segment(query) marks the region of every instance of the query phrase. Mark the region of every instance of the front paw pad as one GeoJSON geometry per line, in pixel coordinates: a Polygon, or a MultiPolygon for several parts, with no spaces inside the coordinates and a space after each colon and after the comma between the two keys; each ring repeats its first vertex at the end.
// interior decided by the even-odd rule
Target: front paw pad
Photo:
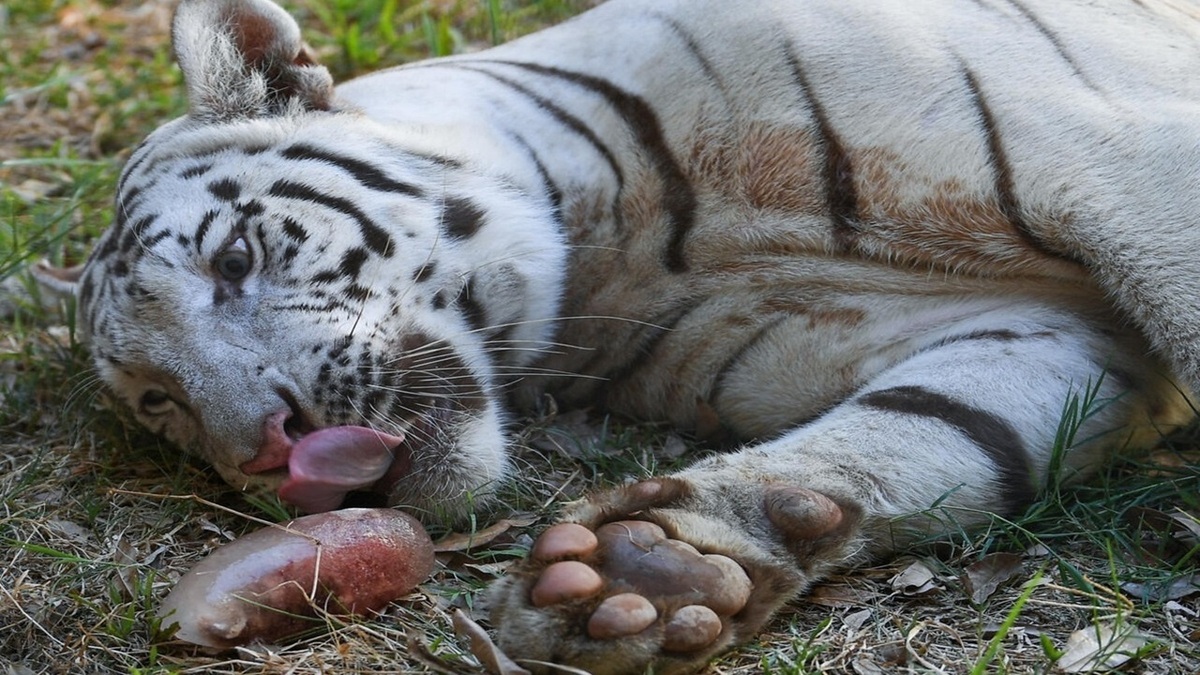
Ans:
{"type": "Polygon", "coordinates": [[[586,622],[586,634],[594,640],[609,640],[640,635],[655,642],[666,652],[693,652],[713,645],[724,629],[726,619],[743,609],[753,587],[745,571],[733,560],[723,555],[703,554],[685,542],[669,538],[660,526],[646,521],[624,520],[605,524],[593,532],[581,525],[566,522],[552,527],[539,538],[531,553],[531,558],[546,565],[530,591],[530,603],[539,608],[571,602],[583,602],[593,606],[586,622]]]}

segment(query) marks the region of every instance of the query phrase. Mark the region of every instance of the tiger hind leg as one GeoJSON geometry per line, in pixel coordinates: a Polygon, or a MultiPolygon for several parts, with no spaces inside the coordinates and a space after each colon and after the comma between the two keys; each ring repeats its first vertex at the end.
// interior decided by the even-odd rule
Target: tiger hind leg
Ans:
{"type": "Polygon", "coordinates": [[[1129,442],[1132,426],[1166,410],[1172,389],[1135,350],[1114,349],[1117,341],[1104,331],[1068,315],[1050,323],[1017,323],[998,313],[996,327],[984,330],[974,318],[969,331],[926,347],[884,372],[821,418],[769,442],[709,458],[680,473],[600,493],[575,506],[537,541],[529,558],[498,583],[490,598],[501,644],[517,661],[562,663],[598,673],[685,672],[698,669],[718,653],[752,638],[784,603],[833,570],[858,564],[922,537],[980,524],[992,513],[1016,516],[1033,500],[1059,458],[1063,472],[1084,474],[1105,452],[1129,442]],[[1056,458],[1053,451],[1065,405],[1082,397],[1093,402],[1069,452],[1056,458]]]}

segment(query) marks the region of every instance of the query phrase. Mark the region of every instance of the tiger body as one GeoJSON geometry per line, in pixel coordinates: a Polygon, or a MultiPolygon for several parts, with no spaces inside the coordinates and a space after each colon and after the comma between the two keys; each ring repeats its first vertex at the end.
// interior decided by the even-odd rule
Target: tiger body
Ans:
{"type": "Polygon", "coordinates": [[[507,412],[551,394],[565,405],[590,405],[745,444],[660,482],[595,497],[566,516],[592,529],[624,515],[657,522],[672,537],[737,561],[753,585],[744,610],[720,618],[719,636],[686,651],[662,646],[682,601],[654,597],[659,624],[621,637],[621,650],[580,628],[602,598],[545,607],[526,600],[550,561],[533,561],[494,593],[503,638],[522,655],[608,671],[691,668],[750,635],[781,604],[831,569],[889,550],[939,524],[918,514],[937,504],[965,525],[1025,508],[1056,464],[1071,478],[1114,449],[1142,446],[1192,416],[1184,391],[1200,383],[1193,224],[1199,211],[1200,27],[1194,7],[1166,3],[765,1],[613,0],[567,23],[491,50],[389,69],[331,88],[325,70],[311,62],[289,17],[268,4],[184,0],[173,35],[189,91],[190,114],[157,130],[130,158],[117,196],[118,220],[98,244],[79,285],[81,321],[103,377],[147,425],[212,463],[234,485],[276,489],[306,510],[332,508],[351,490],[372,489],[432,517],[459,518],[509,474],[507,412]],[[1064,409],[1079,397],[1106,402],[1086,418],[1069,453],[1053,455],[1064,409]],[[381,431],[398,460],[371,446],[364,429],[381,431]],[[327,467],[363,460],[365,475],[327,467]]]}

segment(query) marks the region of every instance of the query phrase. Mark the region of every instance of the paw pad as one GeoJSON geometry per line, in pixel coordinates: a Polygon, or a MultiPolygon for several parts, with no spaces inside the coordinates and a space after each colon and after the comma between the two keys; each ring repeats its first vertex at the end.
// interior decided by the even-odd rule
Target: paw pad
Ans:
{"type": "Polygon", "coordinates": [[[594,606],[587,618],[587,634],[595,640],[609,640],[649,633],[657,625],[660,629],[653,634],[663,650],[670,652],[694,652],[714,644],[724,629],[726,619],[738,613],[748,602],[753,586],[742,566],[726,556],[702,553],[688,543],[668,537],[660,526],[646,521],[624,520],[605,524],[593,532],[580,524],[568,523],[552,526],[536,541],[530,558],[547,564],[531,590],[530,602],[540,608],[607,595],[594,606]]]}
{"type": "Polygon", "coordinates": [[[650,601],[635,593],[621,593],[605,599],[593,613],[588,623],[588,634],[595,639],[611,639],[640,633],[654,623],[658,618],[658,612],[650,601]]]}
{"type": "Polygon", "coordinates": [[[531,600],[535,607],[543,607],[565,601],[588,598],[599,592],[603,586],[603,581],[597,572],[584,563],[575,561],[561,561],[547,567],[531,591],[531,600]]]}

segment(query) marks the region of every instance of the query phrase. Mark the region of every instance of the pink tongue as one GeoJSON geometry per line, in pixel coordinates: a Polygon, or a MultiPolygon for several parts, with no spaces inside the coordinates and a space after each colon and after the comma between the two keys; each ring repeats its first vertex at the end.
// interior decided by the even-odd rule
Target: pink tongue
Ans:
{"type": "Polygon", "coordinates": [[[324,428],[306,435],[292,447],[288,465],[289,477],[277,492],[281,498],[308,513],[315,513],[333,510],[339,507],[348,492],[371,486],[387,473],[404,438],[363,427],[351,426],[324,428]]]}

